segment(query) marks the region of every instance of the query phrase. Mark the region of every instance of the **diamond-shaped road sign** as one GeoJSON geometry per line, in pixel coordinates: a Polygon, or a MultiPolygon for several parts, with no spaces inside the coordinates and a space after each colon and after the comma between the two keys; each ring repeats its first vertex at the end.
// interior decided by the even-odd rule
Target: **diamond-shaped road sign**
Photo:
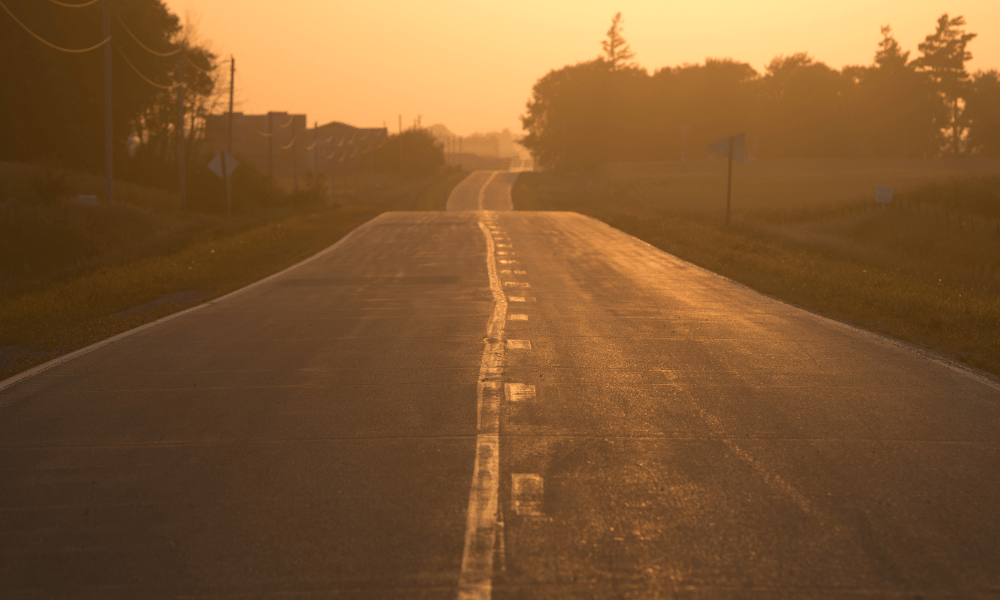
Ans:
{"type": "Polygon", "coordinates": [[[745,151],[745,134],[741,133],[730,138],[725,138],[708,146],[709,149],[724,156],[729,156],[729,147],[730,139],[733,141],[732,152],[732,160],[740,163],[744,163],[745,151]]]}
{"type": "Polygon", "coordinates": [[[223,163],[222,158],[225,154],[225,168],[227,176],[231,176],[234,171],[239,165],[238,161],[224,150],[223,150],[214,156],[208,166],[210,170],[220,178],[223,178],[223,163]]]}

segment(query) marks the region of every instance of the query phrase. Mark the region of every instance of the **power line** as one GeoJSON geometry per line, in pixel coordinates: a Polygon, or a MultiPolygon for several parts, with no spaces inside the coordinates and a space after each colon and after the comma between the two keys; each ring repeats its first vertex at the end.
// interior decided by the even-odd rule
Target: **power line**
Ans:
{"type": "Polygon", "coordinates": [[[291,148],[295,143],[297,139],[298,135],[299,134],[296,134],[288,145],[281,147],[281,150],[287,150],[291,148]]]}
{"type": "Polygon", "coordinates": [[[14,15],[6,5],[0,0],[0,8],[3,8],[12,19],[23,29],[39,41],[53,49],[63,52],[77,54],[86,53],[100,48],[111,41],[111,36],[109,36],[99,43],[91,47],[82,49],[70,49],[59,46],[48,41],[30,29],[14,15]]]}
{"type": "Polygon", "coordinates": [[[153,50],[142,43],[116,12],[115,17],[125,30],[139,46],[148,52],[156,56],[165,58],[175,56],[183,50],[183,47],[179,47],[171,52],[164,53],[153,50]]]}
{"type": "Polygon", "coordinates": [[[167,91],[171,91],[177,87],[176,83],[168,86],[157,83],[146,76],[130,61],[118,44],[113,44],[123,59],[134,72],[147,83],[156,88],[167,91]]]}
{"type": "Polygon", "coordinates": [[[184,53],[184,57],[188,64],[200,71],[206,74],[212,74],[217,67],[217,65],[212,65],[212,68],[206,69],[194,63],[188,55],[184,53]]]}
{"type": "Polygon", "coordinates": [[[305,149],[310,150],[314,148],[317,144],[321,143],[325,143],[329,144],[332,143],[332,137],[330,138],[323,139],[321,138],[317,139],[310,145],[305,149]]]}
{"type": "Polygon", "coordinates": [[[73,4],[61,2],[58,0],[50,0],[51,3],[62,7],[71,8],[83,8],[91,6],[101,1],[102,0],[91,0],[82,4],[73,4]]]}

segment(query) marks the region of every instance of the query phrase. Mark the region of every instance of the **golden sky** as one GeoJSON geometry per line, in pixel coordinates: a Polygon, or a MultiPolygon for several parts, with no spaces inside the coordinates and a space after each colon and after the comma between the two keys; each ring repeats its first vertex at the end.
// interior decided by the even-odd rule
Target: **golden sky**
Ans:
{"type": "Polygon", "coordinates": [[[966,16],[967,30],[980,35],[970,43],[970,70],[1000,68],[1000,0],[697,0],[679,1],[519,0],[482,3],[471,0],[351,0],[164,0],[177,15],[193,17],[201,34],[221,53],[237,59],[237,95],[243,112],[287,111],[307,114],[310,123],[337,120],[360,126],[396,126],[399,113],[407,126],[420,114],[424,125],[443,123],[459,134],[508,128],[521,134],[519,118],[535,81],[552,69],[596,57],[612,16],[621,10],[625,23],[624,33],[640,65],[650,69],[726,57],[748,62],[759,71],[776,55],[803,51],[837,69],[846,64],[870,64],[880,38],[879,26],[890,24],[903,47],[914,52],[942,13],[966,16]]]}

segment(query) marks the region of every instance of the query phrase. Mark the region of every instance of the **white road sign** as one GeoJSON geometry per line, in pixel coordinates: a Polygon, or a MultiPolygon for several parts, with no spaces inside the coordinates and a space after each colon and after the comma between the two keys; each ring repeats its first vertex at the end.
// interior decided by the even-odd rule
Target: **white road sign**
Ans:
{"type": "Polygon", "coordinates": [[[876,202],[881,203],[891,203],[893,195],[894,188],[890,185],[876,185],[876,202]]]}

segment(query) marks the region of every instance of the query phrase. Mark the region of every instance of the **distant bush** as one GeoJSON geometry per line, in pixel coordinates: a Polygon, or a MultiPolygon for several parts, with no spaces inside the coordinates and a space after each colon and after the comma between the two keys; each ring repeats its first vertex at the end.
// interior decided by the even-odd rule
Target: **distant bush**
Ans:
{"type": "Polygon", "coordinates": [[[933,182],[923,187],[903,195],[902,201],[939,206],[992,218],[1000,218],[1000,175],[953,178],[943,182],[933,182]]]}
{"type": "Polygon", "coordinates": [[[329,188],[326,182],[321,179],[317,182],[313,173],[307,172],[304,177],[304,186],[298,190],[286,194],[285,202],[290,205],[299,207],[322,203],[329,199],[329,188]]]}
{"type": "Polygon", "coordinates": [[[441,169],[445,163],[443,146],[428,129],[417,128],[405,131],[400,134],[390,135],[385,142],[375,151],[374,160],[375,164],[385,165],[386,170],[392,172],[400,172],[408,178],[417,178],[427,176],[441,169]],[[402,143],[402,154],[399,148],[402,143]]]}
{"type": "MultiPolygon", "coordinates": [[[[246,161],[242,161],[238,168],[232,173],[232,213],[242,213],[255,209],[285,205],[289,203],[289,195],[270,182],[266,176],[246,161]]],[[[205,213],[222,215],[226,214],[226,192],[223,180],[206,166],[210,160],[206,158],[195,163],[202,165],[189,172],[187,183],[187,200],[189,209],[205,213]]]]}

